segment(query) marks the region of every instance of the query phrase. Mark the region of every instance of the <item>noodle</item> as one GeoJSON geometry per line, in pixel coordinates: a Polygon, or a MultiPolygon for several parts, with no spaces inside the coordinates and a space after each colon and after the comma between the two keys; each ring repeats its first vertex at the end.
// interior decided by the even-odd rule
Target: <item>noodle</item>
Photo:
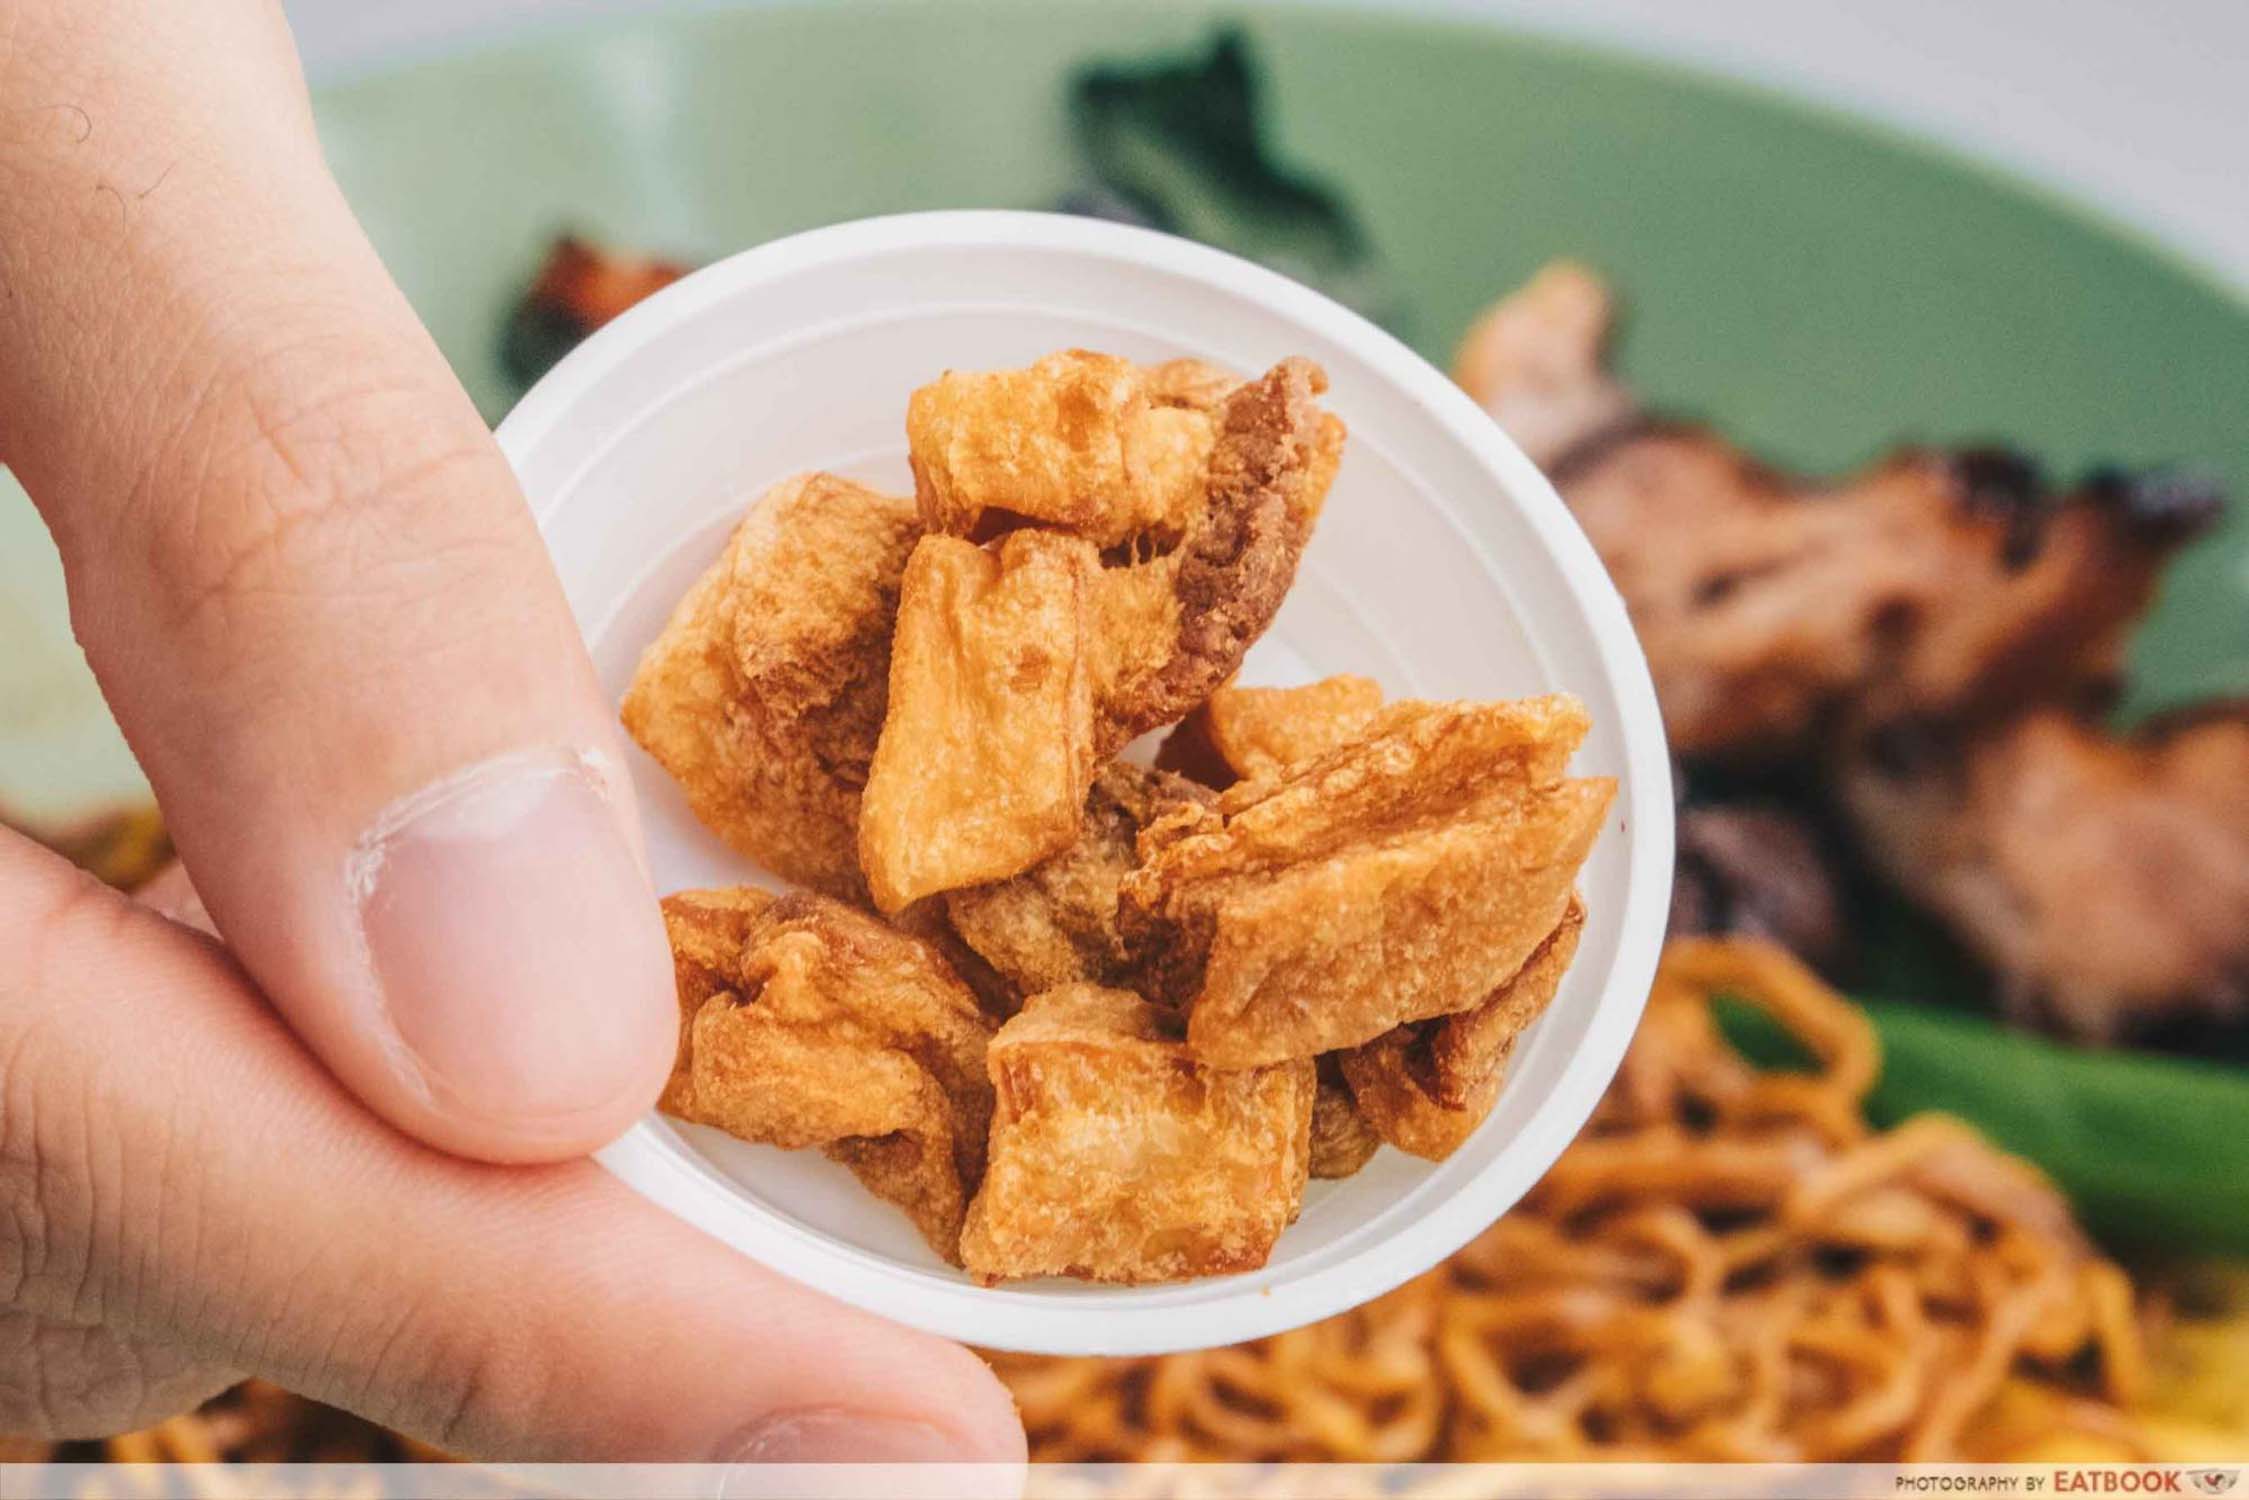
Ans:
{"type": "Polygon", "coordinates": [[[2084,1241],[2059,1194],[2033,1170],[1950,1118],[1925,1115],[1884,1134],[1866,1126],[1860,1107],[1879,1070],[1879,1046],[1866,1018],[1780,949],[1752,942],[1687,940],[1669,946],[1633,1049],[1586,1131],[1524,1203],[1435,1272],[1359,1310],[1240,1348],[1123,1361],[994,1355],[1018,1399],[1037,1459],[1417,1460],[1422,1459],[1996,1460],[2073,1433],[2122,1458],[2147,1454],[2123,1407],[2146,1381],[2146,1362],[2128,1280],[2084,1241]],[[1758,1007],[1789,1032],[1815,1060],[1812,1072],[1760,1071],[1723,1039],[1711,1003],[1722,994],[1758,1007]]]}

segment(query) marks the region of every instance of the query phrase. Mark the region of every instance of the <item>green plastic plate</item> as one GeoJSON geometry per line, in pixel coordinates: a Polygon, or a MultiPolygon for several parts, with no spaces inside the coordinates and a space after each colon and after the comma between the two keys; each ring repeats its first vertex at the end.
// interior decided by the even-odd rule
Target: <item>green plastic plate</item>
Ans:
{"type": "MultiPolygon", "coordinates": [[[[1579,255],[1606,271],[1632,300],[1623,363],[1661,402],[1717,420],[1788,464],[1849,466],[1904,438],[2005,437],[2066,471],[2092,460],[2200,459],[2249,492],[2249,310],[2150,246],[1983,170],[1801,105],[1690,75],[1459,23],[1336,9],[956,1],[692,10],[556,32],[370,74],[321,90],[319,115],[335,168],[390,265],[489,416],[512,396],[494,356],[500,318],[558,226],[701,258],[823,222],[920,207],[1049,205],[1076,180],[1063,89],[1076,62],[1202,45],[1222,18],[1242,20],[1265,67],[1272,145],[1347,191],[1407,295],[1406,332],[1440,362],[1473,312],[1552,255],[1579,255]]],[[[131,768],[70,645],[58,576],[25,502],[10,488],[0,506],[0,801],[50,814],[133,787],[131,768]]],[[[2131,700],[2141,710],[2249,688],[2249,517],[2235,520],[2178,567],[2138,646],[2131,700]]]]}

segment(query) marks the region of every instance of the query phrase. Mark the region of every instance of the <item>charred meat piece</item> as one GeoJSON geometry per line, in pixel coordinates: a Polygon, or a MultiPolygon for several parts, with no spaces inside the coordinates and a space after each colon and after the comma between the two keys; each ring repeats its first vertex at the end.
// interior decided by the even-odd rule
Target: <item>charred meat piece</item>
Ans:
{"type": "Polygon", "coordinates": [[[2098,485],[2055,499],[2028,466],[1984,450],[1960,455],[1911,449],[1835,486],[1797,481],[1761,467],[1711,432],[1650,423],[1600,441],[1557,466],[1556,481],[1623,592],[1654,674],[1674,747],[1683,755],[1764,760],[1798,749],[1842,714],[1867,722],[2032,704],[2115,674],[2125,631],[2147,604],[2162,564],[2199,523],[2199,513],[2149,514],[2120,502],[2120,492],[2098,485]]]}
{"type": "Polygon", "coordinates": [[[2062,711],[2045,711],[1981,730],[1878,733],[1855,742],[1838,775],[1842,802],[1870,859],[1887,877],[1943,920],[2001,976],[2003,996],[2017,1013],[2079,1038],[2106,1041],[2176,1017],[2237,1018],[2249,1004],[2249,709],[2236,707],[2131,739],[2119,739],[2062,711]]]}
{"type": "Polygon", "coordinates": [[[1834,874],[1811,826],[1803,819],[1777,805],[1689,805],[1680,811],[1677,824],[1677,857],[1670,915],[1670,936],[1738,935],[1762,937],[1778,942],[1815,967],[1829,969],[1841,960],[1848,946],[1834,874]]]}
{"type": "Polygon", "coordinates": [[[1544,469],[1585,440],[1626,420],[1634,410],[1633,397],[1608,371],[1604,353],[1613,322],[1612,300],[1606,285],[1591,271],[1575,262],[1556,261],[1541,269],[1527,284],[1486,311],[1471,328],[1455,354],[1455,381],[1494,417],[1532,461],[1544,469]]]}
{"type": "Polygon", "coordinates": [[[1907,450],[1838,482],[1803,479],[1767,468],[1710,430],[1630,415],[1630,404],[1601,366],[1611,307],[1604,287],[1581,267],[1553,266],[1490,311],[1460,352],[1458,378],[1547,467],[1622,591],[1653,670],[1674,748],[1684,756],[1768,762],[1805,748],[1841,713],[1859,722],[2027,707],[2114,673],[2124,630],[2145,607],[2163,561],[2214,518],[2221,500],[2213,484],[2186,472],[2098,470],[2072,492],[2058,495],[2029,460],[2001,449],[1907,450]]]}
{"type": "Polygon", "coordinates": [[[524,387],[530,386],[582,340],[639,301],[686,275],[694,267],[682,262],[612,250],[571,234],[556,238],[526,292],[511,313],[502,336],[501,359],[509,375],[524,387]]]}

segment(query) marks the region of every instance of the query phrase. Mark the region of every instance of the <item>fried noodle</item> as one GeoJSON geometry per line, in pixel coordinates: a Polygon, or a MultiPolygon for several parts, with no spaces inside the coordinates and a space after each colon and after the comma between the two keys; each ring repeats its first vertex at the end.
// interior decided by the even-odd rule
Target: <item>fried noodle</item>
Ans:
{"type": "Polygon", "coordinates": [[[1587,1129],[1525,1201],[1445,1265],[1367,1307],[1235,1349],[1125,1360],[992,1356],[1016,1395],[1038,1460],[1153,1460],[1698,1459],[1736,1461],[2007,1459],[2072,1433],[2122,1457],[2145,1453],[2123,1409],[2146,1380],[2131,1283],[2081,1236],[2061,1195],[2035,1170],[1949,1117],[1924,1115],[1884,1133],[1867,1126],[1861,1108],[1880,1068],[1878,1041],[1864,1015],[1778,947],[1743,941],[1685,940],[1669,945],[1634,1047],[1587,1129]],[[1722,1034],[1713,1003],[1723,995],[1763,1010],[1811,1055],[1808,1072],[1754,1067],[1722,1034]]]}

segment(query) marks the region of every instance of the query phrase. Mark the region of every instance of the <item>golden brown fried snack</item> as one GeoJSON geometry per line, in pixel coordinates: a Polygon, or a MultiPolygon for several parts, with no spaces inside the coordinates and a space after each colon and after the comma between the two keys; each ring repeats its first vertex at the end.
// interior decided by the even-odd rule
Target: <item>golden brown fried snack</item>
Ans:
{"type": "Polygon", "coordinates": [[[1313,1109],[1309,1153],[1309,1173],[1312,1178],[1327,1180],[1346,1178],[1357,1173],[1382,1145],[1382,1139],[1361,1115],[1338,1065],[1336,1053],[1317,1059],[1317,1089],[1313,1109]]]}
{"type": "Polygon", "coordinates": [[[831,475],[810,473],[778,483],[751,506],[720,557],[680,602],[661,636],[646,651],[622,705],[622,721],[636,740],[679,781],[696,816],[737,850],[778,875],[848,899],[864,895],[857,845],[860,797],[885,715],[891,632],[902,572],[921,530],[913,505],[831,475]]]}
{"type": "Polygon", "coordinates": [[[1576,951],[1585,915],[1582,903],[1573,897],[1561,923],[1549,934],[1517,973],[1471,1010],[1393,1029],[1372,1043],[1342,1052],[1336,1059],[1358,1113],[1376,1136],[1408,1154],[1441,1161],[1459,1147],[1487,1117],[1499,1093],[1506,1064],[1519,1034],[1549,1006],[1576,951]]]}
{"type": "Polygon", "coordinates": [[[2249,1010],[2249,705],[2235,705],[2123,739],[2061,711],[2046,711],[1994,726],[1876,735],[1851,746],[1838,767],[1841,802],[1874,866],[1948,924],[1999,976],[2002,1001],[2020,1018],[2082,1039],[2108,1042],[2172,1017],[2234,1020],[2249,1010]]]}
{"type": "Polygon", "coordinates": [[[1134,970],[1117,929],[1118,884],[1138,864],[1137,835],[1174,804],[1212,802],[1212,792],[1183,778],[1125,761],[1114,761],[1099,773],[1088,799],[1082,832],[1073,846],[1007,881],[950,892],[944,899],[954,933],[1024,996],[1074,983],[1128,987],[1134,970]]]}
{"type": "Polygon", "coordinates": [[[997,1095],[985,1184],[971,1205],[960,1245],[965,1267],[987,1281],[1054,1274],[1134,1284],[1251,1270],[1264,1263],[1278,1234],[1296,1215],[1307,1176],[1315,1083],[1310,1060],[1226,1073],[1200,1065],[1187,1053],[1175,1014],[1126,992],[1079,985],[1035,995],[990,1043],[990,1073],[997,1095]]]}
{"type": "Polygon", "coordinates": [[[1382,704],[1382,689],[1373,679],[1345,674],[1292,688],[1222,687],[1188,715],[1161,744],[1156,764],[1221,789],[1239,780],[1263,776],[1331,751],[1360,733],[1382,704]]]}
{"type": "Polygon", "coordinates": [[[1120,357],[1070,349],[1045,357],[1028,368],[990,372],[948,372],[910,398],[906,425],[919,505],[929,530],[979,541],[1024,524],[1062,528],[1109,548],[1147,537],[1176,542],[1197,504],[1217,430],[1210,409],[1221,373],[1191,361],[1148,370],[1120,357]]]}
{"type": "Polygon", "coordinates": [[[1562,919],[1576,877],[1615,793],[1612,779],[1564,779],[1562,769],[1589,726],[1575,698],[1555,696],[1492,704],[1400,702],[1380,711],[1361,738],[1321,758],[1225,792],[1215,809],[1185,808],[1161,818],[1142,839],[1143,865],[1123,882],[1119,921],[1156,997],[1187,1009],[1192,1053],[1211,1066],[1244,1067],[1359,1045],[1402,1023],[1468,1009],[1517,971],[1562,919]]]}
{"type": "Polygon", "coordinates": [[[874,903],[887,913],[938,892],[1008,878],[1066,847],[1075,839],[1095,765],[1092,686],[1087,659],[1087,596],[1099,563],[1091,543],[1058,533],[1028,530],[1009,534],[990,550],[950,536],[925,537],[906,565],[893,641],[888,709],[862,801],[859,850],[874,903]]]}
{"type": "Polygon", "coordinates": [[[947,915],[945,896],[922,899],[887,918],[889,924],[933,948],[975,995],[984,1012],[996,1025],[1019,1010],[1025,993],[996,969],[962,939],[947,915]]]}
{"type": "Polygon", "coordinates": [[[1190,357],[1182,357],[1142,368],[1149,400],[1156,405],[1210,412],[1219,407],[1230,394],[1242,384],[1242,376],[1223,367],[1190,357]]]}
{"type": "Polygon", "coordinates": [[[1342,456],[1344,425],[1314,404],[1327,379],[1310,361],[1290,359],[1248,383],[1194,360],[1143,368],[1108,356],[1069,350],[1023,370],[949,374],[914,394],[907,427],[923,518],[935,530],[976,540],[1026,526],[1061,529],[1099,544],[1106,559],[1093,599],[1097,736],[1101,756],[1111,755],[1144,732],[1178,720],[1231,674],[1280,605],[1342,456]]]}
{"type": "Polygon", "coordinates": [[[685,1121],[716,1127],[742,1139],[796,1149],[817,1146],[850,1168],[870,1191],[905,1210],[935,1252],[955,1263],[965,1207],[982,1176],[992,1096],[984,1057],[992,1029],[970,993],[929,947],[824,896],[739,889],[681,892],[663,901],[681,1008],[681,1047],[659,1108],[685,1121]]]}
{"type": "Polygon", "coordinates": [[[1341,459],[1345,433],[1342,422],[1319,409],[1313,398],[1327,387],[1324,372],[1307,360],[1291,359],[1229,393],[1214,415],[1217,429],[1199,501],[1176,545],[1151,555],[1138,554],[1102,571],[1095,599],[1098,739],[1104,754],[1111,754],[1145,732],[1179,720],[1229,678],[1281,605],[1341,459]]]}

